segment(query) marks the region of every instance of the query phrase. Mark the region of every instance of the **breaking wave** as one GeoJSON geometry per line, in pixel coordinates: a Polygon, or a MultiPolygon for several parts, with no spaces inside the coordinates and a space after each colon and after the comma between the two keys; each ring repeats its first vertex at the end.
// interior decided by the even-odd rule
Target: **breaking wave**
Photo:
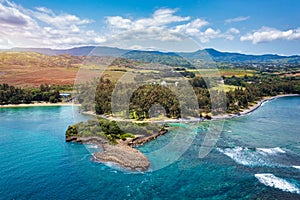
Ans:
{"type": "Polygon", "coordinates": [[[282,158],[286,152],[282,149],[278,147],[274,148],[255,148],[239,147],[236,147],[232,148],[223,148],[225,149],[218,148],[216,149],[220,152],[234,160],[236,163],[247,166],[286,166],[276,161],[276,158],[282,158]]]}
{"type": "Polygon", "coordinates": [[[271,187],[279,189],[283,191],[299,194],[300,194],[300,190],[295,184],[291,183],[288,181],[282,178],[276,177],[276,176],[272,174],[267,173],[265,174],[255,174],[255,176],[259,181],[260,182],[265,185],[271,187]]]}

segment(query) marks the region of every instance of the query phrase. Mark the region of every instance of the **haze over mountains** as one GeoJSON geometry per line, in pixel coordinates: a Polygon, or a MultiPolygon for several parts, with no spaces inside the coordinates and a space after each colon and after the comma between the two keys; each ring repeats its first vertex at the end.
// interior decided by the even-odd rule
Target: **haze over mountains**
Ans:
{"type": "Polygon", "coordinates": [[[85,56],[89,55],[98,56],[104,56],[123,57],[131,59],[139,58],[144,57],[143,61],[149,61],[150,57],[154,57],[157,59],[162,59],[168,57],[180,57],[194,59],[209,59],[218,62],[227,62],[250,63],[300,63],[300,56],[296,55],[290,56],[282,56],[274,54],[254,55],[250,55],[238,53],[221,52],[211,48],[200,50],[193,52],[168,52],[152,51],[130,50],[121,49],[112,47],[96,46],[84,46],[82,47],[77,47],[69,49],[61,49],[39,48],[14,48],[4,51],[29,52],[35,52],[47,55],[56,55],[69,54],[75,56],[85,56]]]}

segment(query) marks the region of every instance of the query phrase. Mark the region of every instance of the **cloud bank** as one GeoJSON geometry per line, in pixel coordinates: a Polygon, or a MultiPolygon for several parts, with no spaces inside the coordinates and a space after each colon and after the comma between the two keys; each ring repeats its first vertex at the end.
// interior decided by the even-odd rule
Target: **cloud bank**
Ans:
{"type": "Polygon", "coordinates": [[[229,40],[233,40],[238,33],[239,35],[239,30],[232,28],[224,32],[218,29],[211,27],[209,22],[204,19],[198,18],[193,18],[190,16],[181,16],[177,15],[178,9],[173,9],[165,8],[156,10],[148,17],[134,19],[120,16],[107,16],[105,19],[106,23],[103,28],[104,31],[100,33],[88,27],[97,23],[94,20],[80,17],[69,13],[62,13],[58,14],[49,8],[39,7],[32,9],[25,8],[8,0],[0,0],[0,48],[19,47],[40,47],[67,48],[75,46],[88,45],[108,45],[116,41],[148,40],[154,38],[158,41],[178,41],[183,40],[183,37],[191,37],[202,43],[206,43],[217,38],[221,38],[229,40]]]}
{"type": "Polygon", "coordinates": [[[285,31],[279,30],[274,28],[266,27],[262,27],[262,28],[258,30],[240,37],[240,40],[243,41],[250,41],[254,44],[269,42],[275,41],[278,40],[299,40],[300,38],[300,28],[287,30],[285,31]]]}

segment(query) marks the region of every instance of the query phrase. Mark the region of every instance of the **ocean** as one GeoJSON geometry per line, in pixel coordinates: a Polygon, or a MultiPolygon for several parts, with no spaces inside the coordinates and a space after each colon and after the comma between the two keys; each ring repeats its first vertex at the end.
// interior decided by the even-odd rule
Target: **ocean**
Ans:
{"type": "Polygon", "coordinates": [[[260,108],[248,115],[224,121],[222,132],[215,137],[215,145],[205,157],[199,159],[199,151],[208,132],[210,126],[220,121],[202,122],[198,124],[173,124],[181,128],[171,127],[170,132],[138,148],[145,153],[151,162],[150,171],[133,173],[113,165],[94,162],[91,158],[97,148],[92,145],[83,145],[65,142],[65,132],[69,124],[85,120],[89,117],[80,114],[77,107],[64,106],[50,107],[4,108],[0,109],[0,199],[167,199],[300,199],[300,97],[283,97],[264,103],[260,108]]]}

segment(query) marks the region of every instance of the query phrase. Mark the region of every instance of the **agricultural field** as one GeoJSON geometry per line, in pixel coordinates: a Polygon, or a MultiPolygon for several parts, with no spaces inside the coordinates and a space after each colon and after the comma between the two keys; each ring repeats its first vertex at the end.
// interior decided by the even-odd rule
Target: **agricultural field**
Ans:
{"type": "Polygon", "coordinates": [[[240,68],[237,68],[233,69],[217,69],[219,70],[213,69],[192,69],[186,70],[192,72],[200,76],[213,77],[225,76],[228,77],[234,76],[238,77],[242,77],[246,75],[248,76],[252,76],[257,72],[254,70],[247,70],[240,68]]]}
{"type": "MultiPolygon", "coordinates": [[[[138,76],[143,75],[163,77],[166,81],[177,82],[177,77],[168,77],[168,75],[170,70],[167,70],[160,65],[147,64],[122,58],[104,57],[97,57],[90,60],[83,56],[60,55],[54,56],[49,56],[38,53],[28,52],[0,52],[0,83],[7,83],[10,85],[25,87],[36,87],[42,84],[57,85],[72,85],[75,83],[83,83],[101,75],[105,75],[113,81],[119,80],[124,74],[129,72],[133,76],[138,76]],[[98,64],[94,66],[93,61],[98,64]]],[[[197,76],[216,77],[222,76],[229,77],[234,76],[239,77],[248,76],[252,76],[257,72],[254,70],[247,70],[239,68],[233,69],[199,69],[184,69],[183,72],[189,73],[192,72],[197,76]]],[[[225,91],[234,90],[236,86],[225,86],[225,91]]],[[[182,70],[177,72],[182,73],[182,70]]],[[[157,81],[154,78],[153,81],[157,81]]],[[[217,86],[216,89],[220,86],[217,86]]]]}

